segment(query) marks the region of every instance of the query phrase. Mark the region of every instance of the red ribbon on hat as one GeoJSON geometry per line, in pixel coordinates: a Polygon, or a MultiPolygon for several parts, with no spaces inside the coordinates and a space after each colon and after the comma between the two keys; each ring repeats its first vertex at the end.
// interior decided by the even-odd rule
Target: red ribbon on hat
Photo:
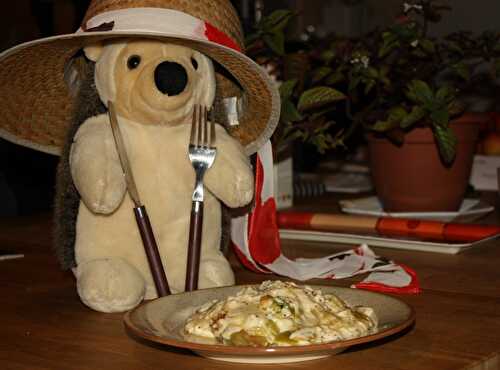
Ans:
{"type": "Polygon", "coordinates": [[[240,52],[242,52],[241,47],[232,39],[226,34],[215,27],[209,23],[205,21],[205,35],[209,41],[211,41],[230,48],[240,52]]]}

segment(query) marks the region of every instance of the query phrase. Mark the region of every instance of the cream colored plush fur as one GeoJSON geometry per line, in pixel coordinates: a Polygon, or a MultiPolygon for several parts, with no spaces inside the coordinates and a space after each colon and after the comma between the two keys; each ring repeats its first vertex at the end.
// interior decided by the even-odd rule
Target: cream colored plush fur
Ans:
{"type": "MultiPolygon", "coordinates": [[[[96,62],[96,86],[103,102],[114,101],[119,115],[118,119],[141,200],[147,208],[170,286],[174,292],[183,291],[184,287],[191,204],[195,175],[187,155],[192,108],[195,103],[211,106],[215,92],[215,83],[213,67],[209,59],[196,51],[180,46],[163,44],[157,41],[132,41],[128,40],[89,47],[85,50],[88,57],[96,62]],[[173,61],[183,65],[188,74],[189,82],[182,94],[171,97],[162,94],[154,85],[153,72],[156,66],[163,61],[173,61]],[[131,70],[127,69],[127,60],[132,55],[139,55],[142,61],[138,68],[131,70]],[[191,56],[196,59],[198,69],[193,68],[191,56]]],[[[144,298],[149,299],[156,297],[156,292],[133,213],[134,205],[128,194],[107,115],[88,118],[78,131],[71,149],[70,160],[72,176],[81,198],[77,222],[75,253],[77,265],[75,271],[78,293],[85,304],[98,311],[109,312],[125,311],[134,307],[144,298]]],[[[205,206],[199,288],[234,285],[234,277],[229,264],[219,250],[221,234],[221,201],[230,207],[240,207],[249,203],[253,196],[253,172],[242,146],[227,134],[222,127],[217,126],[217,156],[214,164],[205,177],[205,206]]]]}

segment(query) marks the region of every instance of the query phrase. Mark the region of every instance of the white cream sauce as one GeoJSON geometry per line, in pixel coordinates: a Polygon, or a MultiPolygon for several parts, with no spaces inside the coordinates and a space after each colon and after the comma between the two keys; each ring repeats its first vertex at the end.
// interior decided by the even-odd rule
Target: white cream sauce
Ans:
{"type": "Polygon", "coordinates": [[[182,333],[187,340],[205,343],[250,346],[285,346],[317,344],[340,340],[347,340],[367,335],[377,331],[377,319],[372,307],[350,307],[338,297],[332,294],[323,294],[320,290],[307,287],[302,287],[290,282],[266,281],[256,288],[247,287],[236,294],[220,301],[216,300],[208,303],[201,307],[187,320],[182,333]]]}

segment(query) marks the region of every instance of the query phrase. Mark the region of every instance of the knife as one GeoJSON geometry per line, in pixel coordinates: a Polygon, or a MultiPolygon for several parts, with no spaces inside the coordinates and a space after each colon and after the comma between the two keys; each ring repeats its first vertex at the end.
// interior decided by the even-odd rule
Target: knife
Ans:
{"type": "Polygon", "coordinates": [[[119,127],[116,113],[113,102],[108,101],[108,112],[113,135],[121,166],[123,171],[128,192],[135,206],[133,209],[140,234],[154,282],[159,296],[164,296],[172,294],[170,290],[157,245],[146,208],[141,202],[125,147],[122,135],[119,127]]]}

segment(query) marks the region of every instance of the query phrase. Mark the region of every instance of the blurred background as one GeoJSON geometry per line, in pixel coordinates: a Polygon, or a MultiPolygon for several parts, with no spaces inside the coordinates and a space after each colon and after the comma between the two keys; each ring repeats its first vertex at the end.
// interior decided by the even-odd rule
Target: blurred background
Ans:
{"type": "MultiPolygon", "coordinates": [[[[322,37],[332,33],[353,37],[361,36],[374,28],[391,22],[400,11],[403,1],[395,0],[234,0],[233,3],[240,14],[245,30],[249,32],[257,20],[276,9],[289,8],[296,13],[290,32],[298,39],[311,36],[322,37]]],[[[0,216],[24,215],[51,209],[54,193],[54,179],[58,158],[53,156],[27,149],[0,139],[0,216]]],[[[0,16],[0,52],[17,44],[42,37],[74,32],[78,27],[89,2],[85,0],[18,0],[14,2],[6,2],[0,16]]],[[[496,0],[451,0],[442,2],[451,4],[453,8],[444,22],[430,25],[429,32],[436,35],[445,34],[459,29],[480,32],[486,29],[499,29],[500,1],[496,0]]]]}

